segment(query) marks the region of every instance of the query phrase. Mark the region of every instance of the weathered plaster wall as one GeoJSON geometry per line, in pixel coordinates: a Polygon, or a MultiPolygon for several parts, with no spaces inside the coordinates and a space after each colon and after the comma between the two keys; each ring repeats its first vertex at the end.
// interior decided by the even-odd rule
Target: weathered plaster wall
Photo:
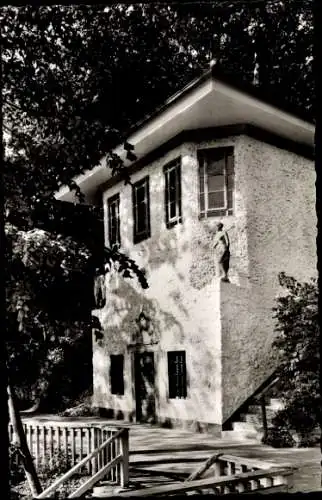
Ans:
{"type": "Polygon", "coordinates": [[[248,248],[250,276],[251,281],[270,289],[275,292],[278,285],[278,273],[283,271],[301,280],[306,280],[316,274],[316,240],[315,183],[315,171],[313,162],[297,155],[250,138],[242,135],[238,140],[238,147],[240,154],[241,165],[244,165],[243,176],[245,180],[247,207],[247,218],[248,248]]]}
{"type": "Polygon", "coordinates": [[[306,280],[316,274],[316,255],[315,174],[313,162],[291,153],[260,142],[245,136],[240,136],[236,143],[240,176],[244,179],[241,185],[242,197],[246,202],[247,251],[249,270],[249,280],[246,288],[226,284],[222,286],[221,300],[223,363],[222,369],[223,389],[223,415],[224,421],[259,387],[272,372],[276,362],[271,346],[274,336],[275,323],[272,310],[275,297],[280,291],[278,283],[278,273],[282,271],[301,280],[306,280]]]}
{"type": "MultiPolygon", "coordinates": [[[[161,421],[171,420],[194,421],[221,424],[221,353],[220,314],[218,282],[215,278],[215,266],[210,246],[215,222],[199,221],[198,178],[196,147],[191,144],[185,144],[134,175],[131,180],[135,182],[146,175],[150,175],[150,198],[151,238],[133,246],[132,203],[131,186],[117,185],[104,194],[104,199],[120,191],[121,234],[122,250],[127,253],[141,266],[145,268],[150,287],[145,291],[140,290],[133,281],[124,282],[120,277],[118,288],[110,285],[111,276],[107,276],[108,287],[107,306],[98,313],[106,335],[101,347],[94,344],[94,405],[130,412],[134,412],[133,381],[129,367],[130,355],[127,348],[131,333],[136,327],[135,320],[143,307],[152,320],[155,335],[160,344],[145,350],[156,350],[157,415],[161,421]],[[178,156],[182,155],[182,207],[183,223],[170,229],[166,228],[164,220],[164,186],[163,165],[178,156]],[[168,399],[167,350],[186,350],[188,398],[179,400],[168,399]],[[126,357],[125,395],[120,398],[109,394],[108,365],[109,353],[124,353],[126,357]]],[[[231,144],[230,140],[221,142],[231,144]]]]}
{"type": "Polygon", "coordinates": [[[310,276],[315,268],[314,170],[311,162],[243,136],[199,144],[198,148],[227,145],[235,145],[235,175],[234,216],[199,220],[197,145],[184,144],[132,176],[133,183],[146,175],[150,175],[150,198],[151,238],[133,246],[132,203],[131,186],[117,185],[104,194],[104,208],[106,198],[120,191],[121,232],[122,250],[146,270],[150,288],[143,292],[132,279],[125,281],[116,274],[107,275],[107,306],[98,313],[106,336],[98,345],[94,340],[94,404],[133,416],[135,409],[131,356],[128,347],[142,306],[151,318],[155,337],[160,343],[145,349],[155,351],[157,396],[157,414],[160,420],[198,421],[220,424],[227,419],[272,371],[274,362],[271,357],[271,345],[274,327],[271,312],[274,298],[278,290],[277,275],[282,269],[297,277],[310,276]],[[164,221],[164,180],[162,167],[180,154],[182,158],[182,207],[183,223],[167,230],[164,221]],[[167,350],[186,350],[188,386],[188,398],[180,400],[168,400],[167,350]],[[230,283],[218,284],[211,245],[215,227],[219,220],[223,221],[231,239],[231,258],[230,283]],[[109,391],[109,357],[111,353],[125,355],[125,395],[120,397],[111,395],[109,391]]]}
{"type": "Polygon", "coordinates": [[[273,329],[271,305],[261,287],[257,285],[250,285],[246,287],[237,286],[231,283],[222,283],[221,288],[222,349],[222,359],[223,421],[227,420],[254,392],[276,368],[276,362],[273,356],[271,346],[273,329]]]}

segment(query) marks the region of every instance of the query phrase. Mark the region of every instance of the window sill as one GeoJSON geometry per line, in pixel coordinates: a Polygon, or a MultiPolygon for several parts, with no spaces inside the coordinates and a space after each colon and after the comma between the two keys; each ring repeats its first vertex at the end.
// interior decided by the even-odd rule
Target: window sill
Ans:
{"type": "Polygon", "coordinates": [[[149,232],[146,233],[138,235],[134,235],[133,239],[133,243],[136,244],[141,242],[145,240],[150,238],[151,237],[151,233],[149,232]]]}
{"type": "Polygon", "coordinates": [[[212,212],[200,213],[198,217],[199,219],[214,218],[232,217],[235,214],[231,213],[227,213],[226,211],[219,211],[217,212],[212,212]]]}
{"type": "Polygon", "coordinates": [[[166,222],[166,225],[167,229],[170,229],[180,223],[181,225],[182,223],[182,217],[180,217],[176,219],[171,221],[166,222]]]}

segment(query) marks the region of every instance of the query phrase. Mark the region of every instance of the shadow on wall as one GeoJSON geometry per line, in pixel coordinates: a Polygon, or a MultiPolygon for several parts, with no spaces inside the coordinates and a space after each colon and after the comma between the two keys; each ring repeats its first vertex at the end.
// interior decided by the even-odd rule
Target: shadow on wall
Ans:
{"type": "Polygon", "coordinates": [[[109,289],[108,299],[105,308],[100,311],[97,322],[98,330],[97,342],[100,347],[107,347],[109,352],[116,351],[123,352],[129,344],[138,343],[155,343],[160,341],[162,331],[174,331],[178,342],[184,341],[184,334],[182,326],[177,320],[173,314],[161,309],[156,300],[147,298],[143,291],[132,280],[132,283],[127,281],[119,275],[114,275],[109,281],[114,281],[114,286],[109,289]]]}

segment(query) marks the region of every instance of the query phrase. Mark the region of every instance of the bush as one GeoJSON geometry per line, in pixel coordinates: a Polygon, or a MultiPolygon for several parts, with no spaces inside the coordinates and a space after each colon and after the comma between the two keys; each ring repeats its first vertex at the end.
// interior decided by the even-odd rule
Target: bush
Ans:
{"type": "Polygon", "coordinates": [[[285,429],[285,437],[291,431],[297,434],[299,444],[310,442],[310,436],[319,424],[321,417],[321,402],[319,378],[320,364],[320,341],[318,317],[318,295],[317,282],[313,279],[307,283],[301,283],[281,272],[279,279],[283,292],[277,300],[277,304],[273,311],[277,322],[276,330],[278,334],[272,346],[279,357],[279,366],[277,372],[279,379],[279,396],[284,404],[284,409],[278,412],[273,422],[274,429],[271,439],[275,440],[275,436],[283,434],[281,429],[285,429]]]}
{"type": "Polygon", "coordinates": [[[25,479],[25,474],[24,470],[20,456],[20,451],[18,447],[13,444],[10,444],[9,449],[9,480],[11,486],[17,485],[25,479]]]}
{"type": "Polygon", "coordinates": [[[273,427],[268,430],[267,435],[262,438],[262,443],[266,445],[271,446],[275,448],[294,447],[296,443],[292,436],[290,431],[288,429],[282,428],[273,427]]]}
{"type": "Polygon", "coordinates": [[[40,465],[37,472],[39,477],[45,479],[52,479],[58,476],[62,475],[71,469],[72,465],[69,457],[63,450],[54,452],[51,462],[47,456],[47,465],[40,465]]]}

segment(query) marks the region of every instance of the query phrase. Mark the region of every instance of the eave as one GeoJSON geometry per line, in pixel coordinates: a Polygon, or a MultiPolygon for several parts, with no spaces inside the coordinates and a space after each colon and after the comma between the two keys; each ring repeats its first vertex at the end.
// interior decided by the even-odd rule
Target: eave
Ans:
{"type": "MultiPolygon", "coordinates": [[[[127,140],[135,147],[134,151],[139,162],[143,159],[178,135],[185,131],[246,124],[265,131],[276,136],[308,148],[313,148],[314,142],[314,124],[305,116],[300,116],[293,113],[285,107],[263,95],[254,87],[233,83],[226,78],[217,75],[214,70],[210,70],[175,94],[161,107],[130,130],[127,140]]],[[[81,190],[86,195],[86,199],[89,203],[101,185],[106,183],[111,177],[111,171],[105,165],[105,157],[96,167],[75,179],[81,190]]],[[[66,187],[62,187],[55,198],[65,201],[74,201],[74,194],[66,187]]],[[[114,151],[124,159],[126,166],[131,167],[135,164],[125,159],[125,152],[121,144],[114,151]]]]}

